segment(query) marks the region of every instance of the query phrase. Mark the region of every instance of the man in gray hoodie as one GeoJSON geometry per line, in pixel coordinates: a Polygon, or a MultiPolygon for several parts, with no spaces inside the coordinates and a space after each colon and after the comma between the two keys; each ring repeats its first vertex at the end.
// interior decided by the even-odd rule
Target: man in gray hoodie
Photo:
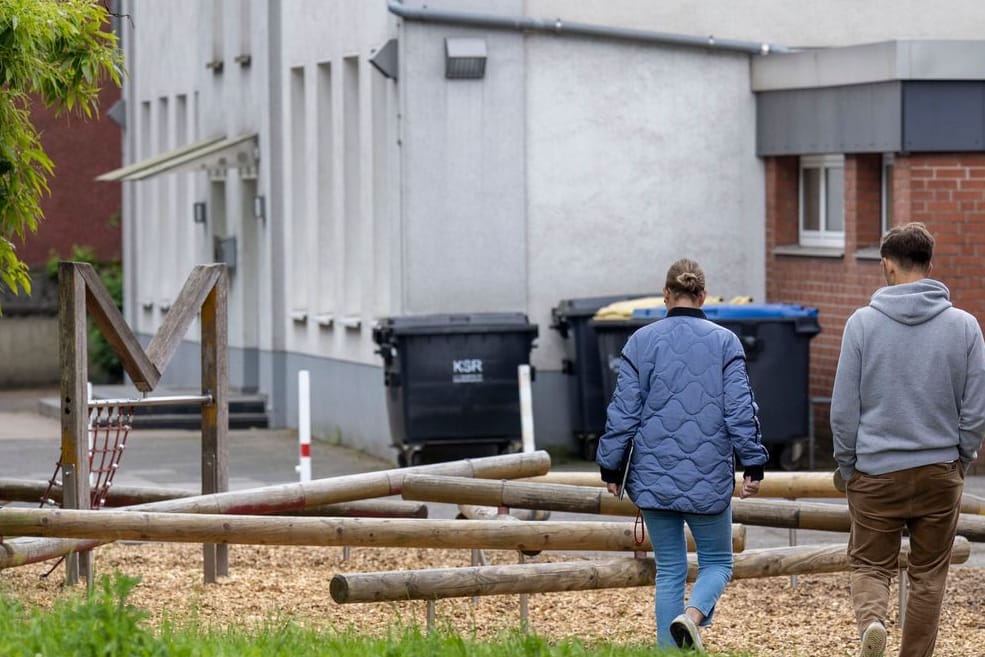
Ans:
{"type": "Polygon", "coordinates": [[[933,654],[966,470],[977,455],[985,430],[985,344],[976,318],[950,304],[948,287],[929,277],[934,240],[923,224],[911,223],[893,228],[884,236],[880,250],[882,268],[888,285],[875,291],[868,306],[856,310],[846,323],[832,396],[831,415],[835,460],[845,481],[852,521],[849,548],[851,594],[861,639],[861,657],[879,657],[885,653],[889,584],[896,570],[903,528],[910,535],[909,590],[899,656],[928,657],[933,654]]]}

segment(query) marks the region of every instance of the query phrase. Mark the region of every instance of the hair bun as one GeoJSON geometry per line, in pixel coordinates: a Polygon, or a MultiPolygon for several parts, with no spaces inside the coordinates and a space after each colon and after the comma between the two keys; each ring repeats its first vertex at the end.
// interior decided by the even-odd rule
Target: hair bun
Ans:
{"type": "Polygon", "coordinates": [[[667,273],[665,287],[675,295],[686,294],[696,299],[705,289],[705,276],[697,262],[687,258],[682,258],[672,264],[667,273]]]}

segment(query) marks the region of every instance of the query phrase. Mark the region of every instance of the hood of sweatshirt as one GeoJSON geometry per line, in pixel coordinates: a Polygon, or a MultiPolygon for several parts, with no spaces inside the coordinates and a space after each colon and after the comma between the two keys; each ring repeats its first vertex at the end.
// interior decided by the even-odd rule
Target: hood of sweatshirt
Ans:
{"type": "Polygon", "coordinates": [[[942,283],[932,279],[922,279],[915,282],[889,286],[878,289],[871,298],[870,306],[897,322],[908,325],[921,324],[935,317],[952,306],[949,297],[949,289],[942,283]]]}

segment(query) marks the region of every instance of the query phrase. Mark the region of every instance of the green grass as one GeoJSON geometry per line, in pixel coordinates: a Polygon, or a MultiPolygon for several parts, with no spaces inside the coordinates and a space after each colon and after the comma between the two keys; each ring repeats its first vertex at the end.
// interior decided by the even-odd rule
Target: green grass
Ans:
{"type": "MultiPolygon", "coordinates": [[[[127,601],[138,580],[117,574],[102,577],[90,593],[64,596],[49,609],[26,609],[8,596],[0,596],[0,655],[7,657],[311,657],[317,656],[376,657],[653,657],[688,654],[677,651],[657,652],[652,645],[588,644],[575,640],[552,642],[536,635],[514,632],[492,640],[471,639],[447,630],[425,633],[418,628],[393,628],[387,637],[366,637],[347,631],[319,631],[303,627],[291,620],[269,619],[258,627],[203,628],[194,623],[175,624],[165,621],[157,630],[145,623],[146,614],[127,601]]],[[[737,655],[719,657],[751,657],[737,655]]]]}

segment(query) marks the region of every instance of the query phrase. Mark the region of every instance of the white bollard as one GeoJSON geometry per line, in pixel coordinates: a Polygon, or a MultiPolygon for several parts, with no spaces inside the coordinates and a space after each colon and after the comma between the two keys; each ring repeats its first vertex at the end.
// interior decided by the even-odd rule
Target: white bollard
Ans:
{"type": "Polygon", "coordinates": [[[519,394],[521,417],[522,443],[522,452],[531,453],[535,451],[534,429],[531,382],[531,370],[528,364],[520,364],[518,368],[519,394]]]}
{"type": "Polygon", "coordinates": [[[300,370],[298,374],[299,444],[299,464],[296,469],[299,473],[299,481],[303,483],[310,482],[312,473],[311,468],[311,456],[310,452],[311,442],[310,409],[310,383],[309,370],[300,370]]]}

